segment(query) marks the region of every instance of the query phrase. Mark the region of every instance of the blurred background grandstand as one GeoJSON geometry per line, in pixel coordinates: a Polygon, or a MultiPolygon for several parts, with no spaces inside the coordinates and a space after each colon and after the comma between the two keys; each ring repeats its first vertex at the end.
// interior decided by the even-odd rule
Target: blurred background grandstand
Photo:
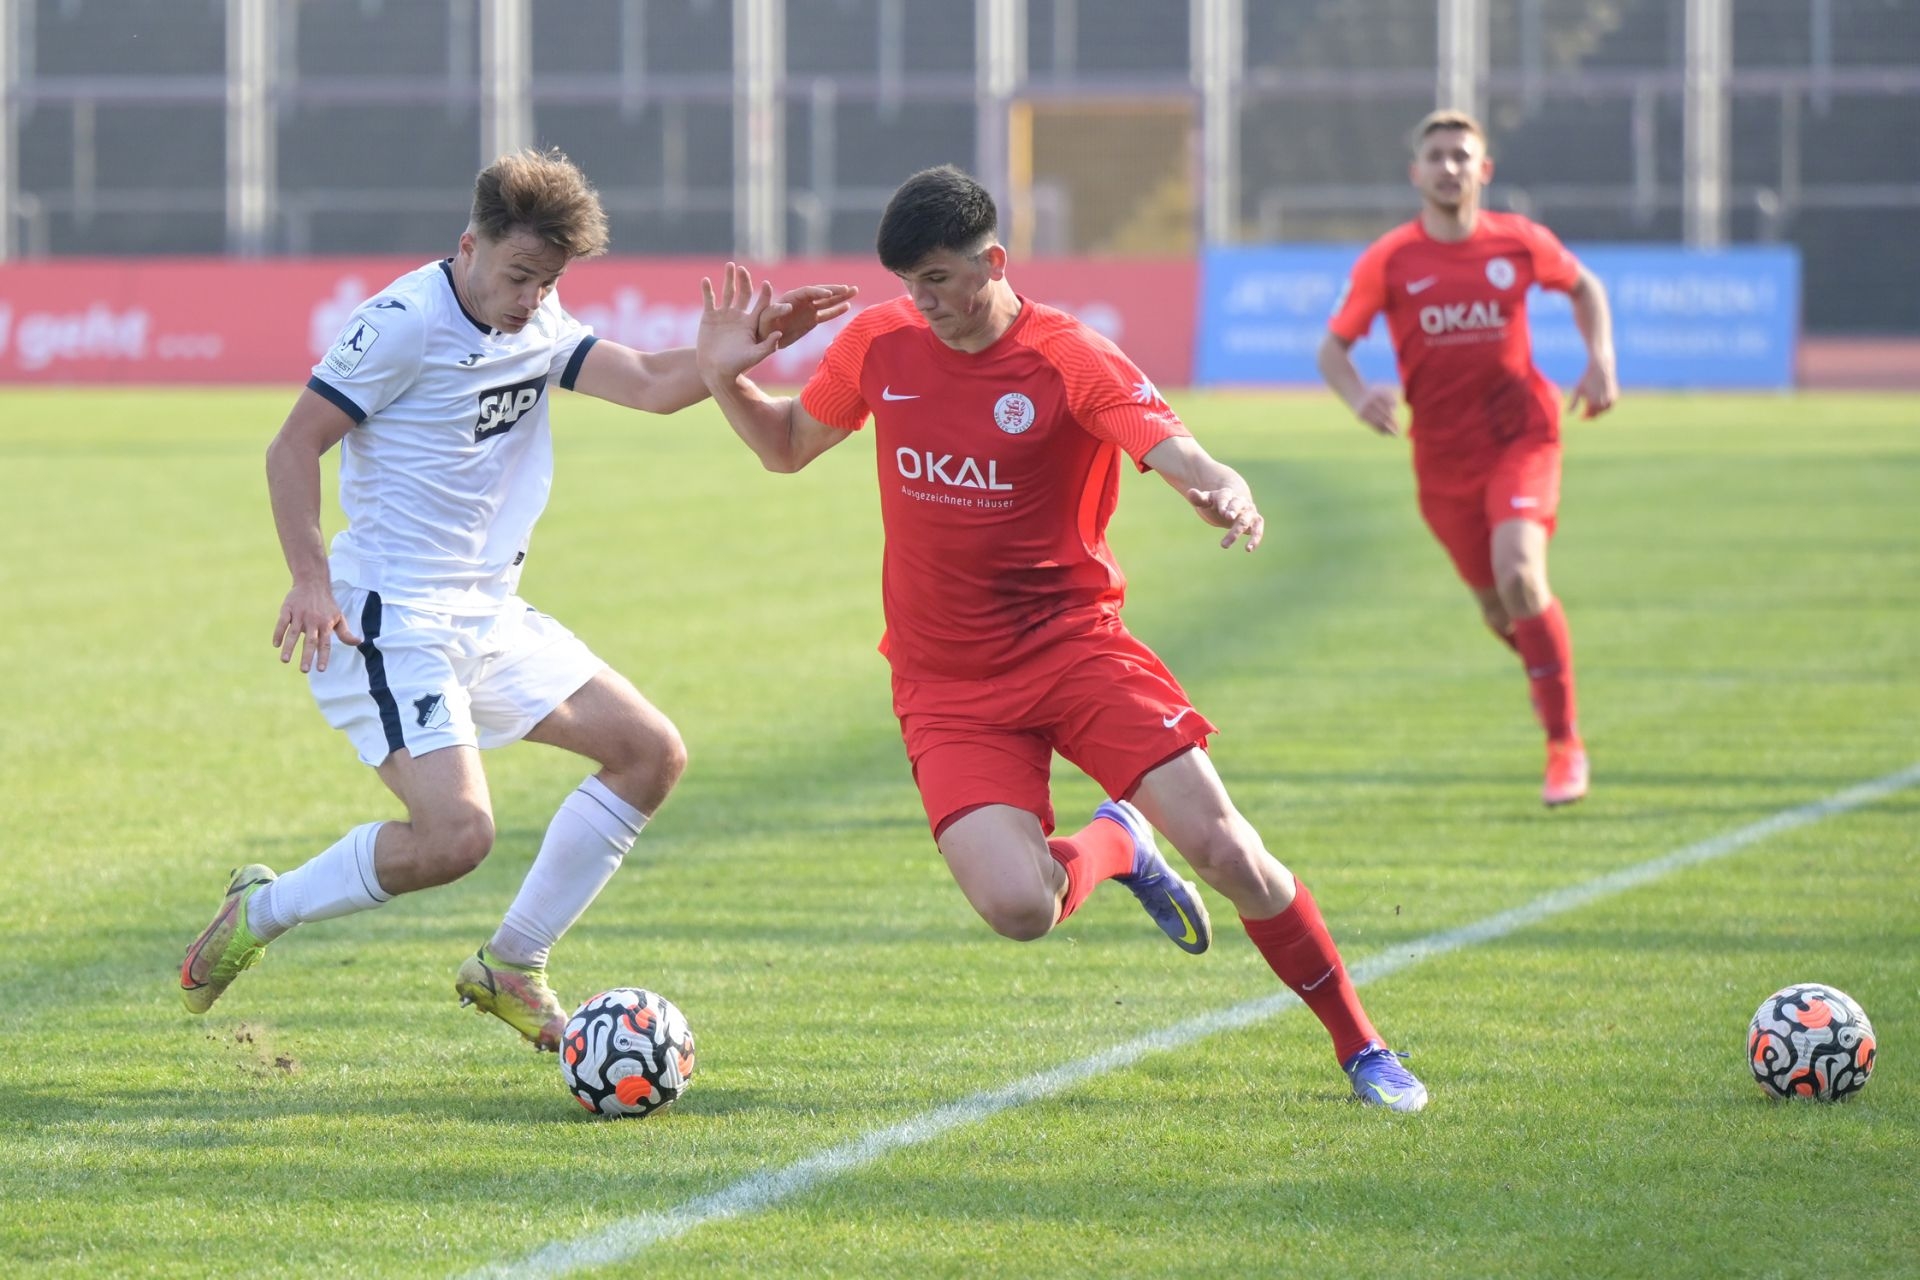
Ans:
{"type": "Polygon", "coordinates": [[[477,166],[500,151],[535,142],[563,145],[604,191],[620,253],[783,256],[868,255],[877,212],[895,184],[915,168],[950,160],[976,171],[999,195],[1018,254],[1171,257],[1231,243],[1366,240],[1410,214],[1404,131],[1437,102],[1471,106],[1489,122],[1500,167],[1492,202],[1540,217],[1571,241],[1794,245],[1802,256],[1802,322],[1809,333],[1920,336],[1913,235],[1920,202],[1920,10],[1916,0],[0,0],[6,91],[0,130],[0,250],[18,262],[70,256],[424,254],[445,252],[477,166]]]}

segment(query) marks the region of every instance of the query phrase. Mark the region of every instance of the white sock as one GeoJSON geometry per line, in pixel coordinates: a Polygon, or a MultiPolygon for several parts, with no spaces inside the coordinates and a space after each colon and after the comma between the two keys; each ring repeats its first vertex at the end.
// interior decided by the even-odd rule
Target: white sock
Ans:
{"type": "Polygon", "coordinates": [[[270,941],[300,923],[333,918],[371,909],[391,900],[392,895],[381,889],[374,868],[374,851],[377,833],[383,822],[357,826],[329,848],[256,892],[248,903],[248,929],[263,941],[270,941]]]}
{"type": "Polygon", "coordinates": [[[590,777],[564,800],[550,824],[535,860],[487,950],[496,958],[510,964],[543,967],[553,944],[574,923],[613,876],[649,818],[619,797],[596,777],[590,777]]]}

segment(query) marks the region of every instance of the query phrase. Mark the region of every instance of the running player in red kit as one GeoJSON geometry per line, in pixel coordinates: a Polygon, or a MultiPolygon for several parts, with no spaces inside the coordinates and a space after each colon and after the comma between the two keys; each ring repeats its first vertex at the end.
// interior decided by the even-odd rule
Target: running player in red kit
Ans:
{"type": "Polygon", "coordinates": [[[1463,112],[1439,110],[1418,125],[1410,177],[1423,199],[1421,215],[1378,239],[1360,257],[1318,354],[1323,377],[1368,427],[1396,437],[1399,387],[1365,385],[1349,353],[1380,311],[1386,313],[1412,418],[1413,455],[1421,513],[1479,603],[1487,626],[1521,656],[1548,741],[1542,800],[1550,807],[1578,801],[1589,791],[1589,761],[1577,729],[1572,648],[1566,619],[1547,579],[1547,549],[1556,524],[1561,462],[1559,409],[1554,388],[1532,364],[1525,306],[1531,285],[1568,292],[1590,362],[1568,400],[1590,419],[1608,410],[1618,397],[1610,315],[1604,288],[1546,228],[1517,215],[1481,210],[1479,195],[1494,171],[1480,124],[1463,112]]]}
{"type": "Polygon", "coordinates": [[[880,262],[906,284],[906,296],[862,311],[836,338],[799,398],[768,398],[743,373],[770,350],[753,328],[770,295],[730,263],[717,304],[710,285],[696,350],[703,376],[730,423],[770,471],[795,472],[874,418],[884,531],[883,600],[896,713],[935,841],[970,904],[1001,935],[1036,940],[1069,916],[1102,880],[1120,880],[1178,946],[1197,954],[1212,936],[1203,898],[1164,861],[1151,830],[1160,829],[1208,884],[1232,902],[1269,966],[1326,1025],[1354,1093],[1365,1103],[1413,1112],[1428,1094],[1371,1026],[1311,895],[1271,854],[1229,798],[1203,747],[1215,727],[1193,706],[1171,672],[1120,621],[1125,581],[1106,540],[1124,454],[1163,477],[1229,545],[1258,546],[1264,523],[1243,478],[1208,455],[1131,360],[1071,316],[1015,294],[989,193],[949,165],[915,174],[892,195],[876,237],[880,262]],[[1088,773],[1112,796],[1076,834],[1054,839],[1048,768],[1055,750],[1088,773]]]}

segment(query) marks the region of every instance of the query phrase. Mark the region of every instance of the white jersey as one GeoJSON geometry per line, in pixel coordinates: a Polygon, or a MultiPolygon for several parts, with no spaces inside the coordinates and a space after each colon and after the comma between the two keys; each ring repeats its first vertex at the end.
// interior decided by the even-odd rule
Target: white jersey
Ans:
{"type": "Polygon", "coordinates": [[[425,265],[399,278],[357,309],[306,385],[356,420],[342,444],[340,499],[349,525],[331,543],[332,579],[379,594],[383,602],[467,614],[491,613],[515,593],[534,524],[545,508],[553,479],[547,388],[552,382],[570,390],[595,337],[566,313],[552,291],[518,335],[496,332],[467,313],[453,289],[450,259],[425,265]]]}

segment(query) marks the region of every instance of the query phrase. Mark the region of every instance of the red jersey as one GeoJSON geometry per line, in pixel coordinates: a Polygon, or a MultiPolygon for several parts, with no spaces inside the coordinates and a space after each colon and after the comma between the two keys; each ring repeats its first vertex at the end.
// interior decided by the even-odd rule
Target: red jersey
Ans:
{"type": "Polygon", "coordinates": [[[1557,391],[1532,364],[1525,300],[1532,284],[1568,293],[1578,281],[1579,263],[1550,230],[1519,215],[1481,211],[1468,238],[1448,243],[1432,239],[1417,218],[1374,241],[1358,260],[1328,328],[1350,343],[1366,335],[1375,315],[1385,310],[1412,421],[1415,466],[1425,476],[1477,478],[1507,445],[1526,435],[1550,441],[1560,435],[1557,391]]]}
{"type": "Polygon", "coordinates": [[[1009,330],[981,353],[962,353],[939,341],[907,296],[862,310],[836,337],[802,394],[803,408],[822,423],[851,432],[874,416],[885,543],[882,590],[887,630],[881,646],[897,674],[914,679],[981,679],[1014,667],[1059,635],[1085,631],[1117,616],[1126,583],[1104,535],[1118,495],[1120,453],[1138,460],[1163,439],[1190,434],[1149,381],[1113,344],[1064,312],[1025,299],[1009,330]]]}

